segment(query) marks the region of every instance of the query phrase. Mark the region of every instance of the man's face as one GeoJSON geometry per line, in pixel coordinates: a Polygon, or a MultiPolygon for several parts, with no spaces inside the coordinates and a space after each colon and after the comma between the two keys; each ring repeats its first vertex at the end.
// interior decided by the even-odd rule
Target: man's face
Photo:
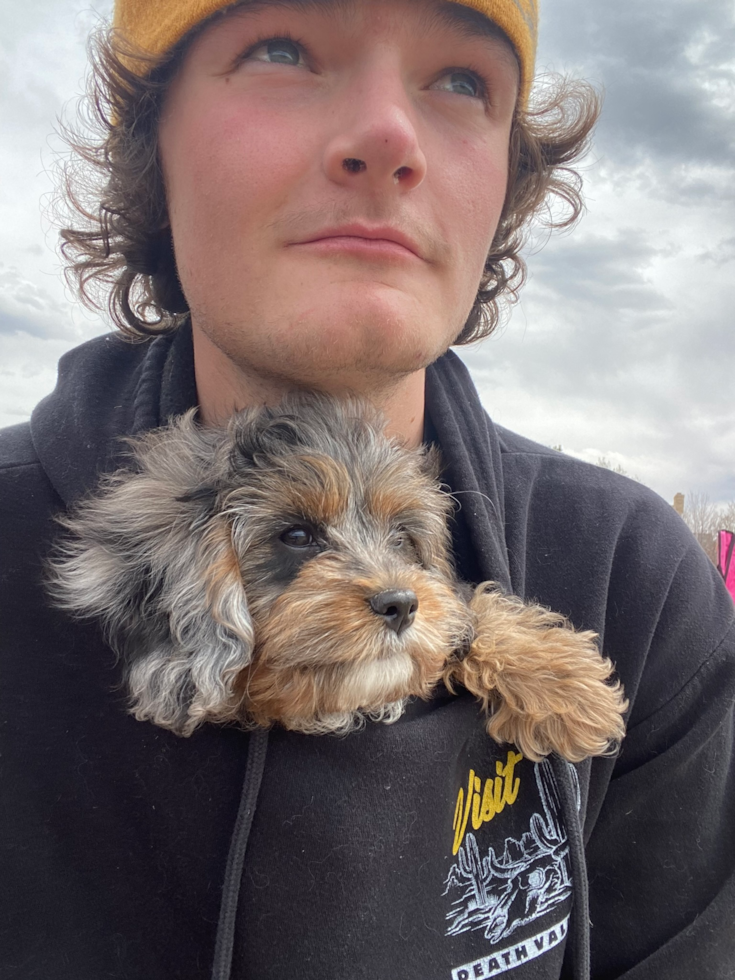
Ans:
{"type": "Polygon", "coordinates": [[[333,390],[388,384],[431,363],[458,335],[472,306],[506,193],[509,136],[520,75],[510,44],[487,30],[487,21],[460,5],[426,0],[283,0],[249,5],[212,23],[192,44],[167,96],[160,128],[160,148],[179,275],[191,310],[194,329],[241,370],[284,382],[333,390]]]}

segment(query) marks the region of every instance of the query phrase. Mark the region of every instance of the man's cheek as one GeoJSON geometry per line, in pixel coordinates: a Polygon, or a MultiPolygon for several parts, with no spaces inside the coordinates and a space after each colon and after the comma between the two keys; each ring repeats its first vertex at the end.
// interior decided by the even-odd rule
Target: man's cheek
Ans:
{"type": "Polygon", "coordinates": [[[267,207],[269,198],[296,172],[294,148],[297,138],[295,133],[288,134],[280,127],[265,128],[259,114],[249,113],[198,120],[198,125],[191,127],[188,138],[179,141],[172,169],[174,177],[173,185],[180,184],[180,193],[202,202],[207,209],[228,210],[232,208],[239,212],[251,209],[256,199],[262,207],[267,207]]]}

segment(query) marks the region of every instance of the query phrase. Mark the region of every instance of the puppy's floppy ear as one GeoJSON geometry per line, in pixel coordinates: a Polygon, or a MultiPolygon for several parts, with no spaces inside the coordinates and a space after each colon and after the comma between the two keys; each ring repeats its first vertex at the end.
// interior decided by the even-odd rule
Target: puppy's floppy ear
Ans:
{"type": "Polygon", "coordinates": [[[202,721],[223,721],[235,716],[234,678],[252,660],[253,630],[227,518],[218,511],[217,480],[221,454],[217,435],[197,428],[191,412],[166,430],[155,431],[132,443],[137,469],[118,473],[104,481],[98,494],[84,501],[74,514],[61,520],[70,534],[58,544],[48,581],[57,604],[78,616],[101,619],[112,646],[126,657],[133,715],[188,736],[202,721]]]}
{"type": "Polygon", "coordinates": [[[440,480],[444,466],[441,451],[434,443],[420,450],[420,466],[421,472],[431,480],[438,482],[440,480]]]}

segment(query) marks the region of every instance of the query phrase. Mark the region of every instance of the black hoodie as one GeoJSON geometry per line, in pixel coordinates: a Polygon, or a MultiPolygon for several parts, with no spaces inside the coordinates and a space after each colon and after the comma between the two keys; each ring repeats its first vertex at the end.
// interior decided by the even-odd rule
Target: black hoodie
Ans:
{"type": "Polygon", "coordinates": [[[119,465],[124,449],[118,438],[156,426],[196,403],[190,335],[185,329],[175,337],[135,346],[113,337],[98,338],[63,357],[56,391],[39,405],[30,423],[0,433],[0,980],[204,980],[211,975],[217,928],[232,939],[232,980],[471,980],[508,974],[511,980],[545,980],[584,975],[584,937],[567,941],[586,924],[583,877],[574,859],[575,807],[583,824],[589,877],[591,976],[597,980],[726,980],[735,976],[735,763],[733,759],[735,684],[734,606],[718,576],[671,507],[639,485],[530,442],[491,424],[460,361],[449,353],[428,372],[426,406],[447,466],[446,477],[462,506],[452,531],[461,575],[472,581],[490,579],[569,616],[577,627],[598,631],[631,700],[628,734],[619,757],[564,768],[558,762],[536,765],[486,738],[473,700],[444,694],[427,705],[415,703],[393,727],[374,723],[345,739],[272,731],[266,758],[254,739],[235,728],[206,726],[187,740],[128,716],[118,666],[95,625],[79,625],[51,607],[42,587],[43,565],[57,530],[53,517],[95,487],[99,475],[119,465]],[[232,854],[247,844],[242,875],[232,854]],[[249,742],[261,758],[246,766],[249,742]],[[238,813],[243,783],[251,798],[238,813]],[[231,872],[222,901],[228,852],[231,872]]]}

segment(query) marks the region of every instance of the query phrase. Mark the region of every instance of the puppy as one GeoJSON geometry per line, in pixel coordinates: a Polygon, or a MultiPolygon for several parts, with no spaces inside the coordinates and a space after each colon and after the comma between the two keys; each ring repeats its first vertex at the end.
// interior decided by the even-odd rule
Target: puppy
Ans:
{"type": "Polygon", "coordinates": [[[124,658],[133,715],[187,736],[205,721],[284,727],[309,734],[346,733],[369,719],[391,723],[400,716],[409,697],[429,698],[440,681],[453,693],[462,686],[480,700],[492,738],[515,744],[526,757],[537,761],[554,750],[571,761],[610,751],[625,732],[621,716],[627,706],[619,684],[610,682],[612,664],[600,656],[592,632],[576,632],[562,616],[503,594],[489,582],[472,589],[457,581],[451,564],[447,523],[454,502],[439,486],[440,459],[436,450],[409,451],[384,436],[382,419],[365,403],[304,393],[287,399],[278,407],[241,411],[222,429],[200,428],[192,411],[168,426],[131,441],[133,467],[105,479],[98,492],[62,521],[67,530],[51,564],[50,587],[57,603],[75,615],[100,619],[111,644],[124,658]]]}

